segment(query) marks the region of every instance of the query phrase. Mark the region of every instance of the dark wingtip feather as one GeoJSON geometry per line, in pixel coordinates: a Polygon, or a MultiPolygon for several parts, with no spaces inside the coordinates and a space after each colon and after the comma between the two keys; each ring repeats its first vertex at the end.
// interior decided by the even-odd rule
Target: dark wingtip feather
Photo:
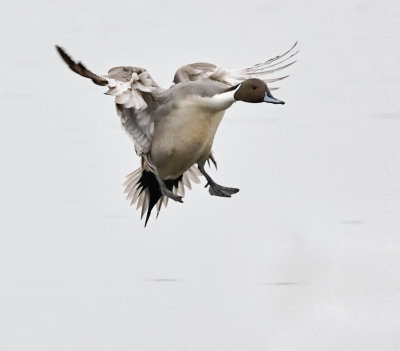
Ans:
{"type": "Polygon", "coordinates": [[[66,52],[64,49],[57,45],[55,45],[57,51],[63,60],[69,67],[71,70],[80,75],[86,78],[87,78],[91,79],[96,85],[104,86],[108,84],[108,80],[95,74],[89,70],[80,62],[76,63],[66,52]]]}

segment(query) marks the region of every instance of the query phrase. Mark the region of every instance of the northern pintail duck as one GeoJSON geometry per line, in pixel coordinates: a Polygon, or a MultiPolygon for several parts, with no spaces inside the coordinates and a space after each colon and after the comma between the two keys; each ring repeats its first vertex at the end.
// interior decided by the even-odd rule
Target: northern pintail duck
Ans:
{"type": "Polygon", "coordinates": [[[141,158],[141,167],[127,176],[125,191],[132,204],[137,203],[137,209],[141,208],[141,219],[146,212],[145,226],[149,219],[152,209],[156,206],[158,216],[162,203],[166,206],[169,198],[181,203],[184,195],[184,187],[191,189],[191,181],[199,184],[199,175],[206,177],[209,194],[216,196],[230,197],[240,189],[218,185],[204,169],[205,162],[217,164],[211,150],[216,131],[226,110],[236,101],[255,103],[265,102],[275,104],[284,104],[284,102],[273,97],[267,84],[283,79],[288,77],[268,78],[270,74],[282,70],[295,62],[286,63],[296,54],[295,44],[290,50],[265,62],[242,69],[226,69],[207,63],[189,64],[178,69],[173,80],[174,84],[168,89],[164,89],[158,85],[144,68],[125,66],[112,68],[107,75],[101,76],[94,74],[81,63],[76,63],[60,46],[56,47],[63,60],[75,73],[92,80],[95,84],[108,87],[106,94],[115,96],[116,109],[124,128],[133,141],[137,155],[141,158]]]}

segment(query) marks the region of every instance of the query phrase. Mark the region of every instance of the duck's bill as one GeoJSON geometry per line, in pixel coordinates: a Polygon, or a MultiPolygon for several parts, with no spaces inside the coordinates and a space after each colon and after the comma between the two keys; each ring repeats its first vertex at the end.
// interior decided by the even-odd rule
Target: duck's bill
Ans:
{"type": "Polygon", "coordinates": [[[270,92],[266,92],[264,98],[264,100],[263,101],[268,103],[279,104],[285,104],[285,102],[277,99],[273,97],[271,93],[270,92]]]}

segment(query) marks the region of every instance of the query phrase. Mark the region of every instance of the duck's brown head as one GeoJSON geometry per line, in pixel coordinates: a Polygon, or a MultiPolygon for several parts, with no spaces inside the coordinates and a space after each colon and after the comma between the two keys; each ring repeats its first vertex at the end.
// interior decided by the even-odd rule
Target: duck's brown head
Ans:
{"type": "Polygon", "coordinates": [[[251,78],[243,81],[237,89],[234,94],[234,99],[237,101],[242,101],[250,103],[255,103],[266,102],[276,104],[285,104],[284,102],[273,97],[268,88],[265,82],[259,79],[251,78]]]}

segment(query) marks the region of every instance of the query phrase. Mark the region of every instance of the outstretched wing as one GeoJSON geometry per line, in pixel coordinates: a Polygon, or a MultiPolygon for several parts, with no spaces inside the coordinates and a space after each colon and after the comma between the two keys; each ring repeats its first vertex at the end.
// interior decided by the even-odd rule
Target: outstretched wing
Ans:
{"type": "Polygon", "coordinates": [[[112,68],[107,75],[101,76],[94,74],[89,70],[80,62],[76,63],[61,47],[56,46],[56,48],[62,58],[72,71],[82,76],[90,79],[96,84],[102,86],[106,86],[110,89],[105,94],[114,96],[117,108],[117,112],[124,128],[134,141],[136,151],[139,155],[145,153],[150,149],[154,127],[154,122],[151,115],[151,109],[148,105],[154,102],[153,94],[163,91],[144,68],[124,66],[112,68]]]}
{"type": "MultiPolygon", "coordinates": [[[[268,60],[243,69],[225,69],[209,63],[195,63],[184,66],[178,69],[174,77],[174,83],[176,84],[187,81],[194,81],[204,79],[210,79],[221,82],[230,86],[234,86],[242,82],[247,79],[254,78],[262,79],[266,83],[272,83],[288,77],[287,75],[275,78],[271,78],[271,74],[282,70],[297,62],[290,60],[299,52],[294,50],[298,42],[296,42],[289,50],[282,54],[268,60]]],[[[272,88],[269,90],[274,90],[278,88],[272,88]]]]}

